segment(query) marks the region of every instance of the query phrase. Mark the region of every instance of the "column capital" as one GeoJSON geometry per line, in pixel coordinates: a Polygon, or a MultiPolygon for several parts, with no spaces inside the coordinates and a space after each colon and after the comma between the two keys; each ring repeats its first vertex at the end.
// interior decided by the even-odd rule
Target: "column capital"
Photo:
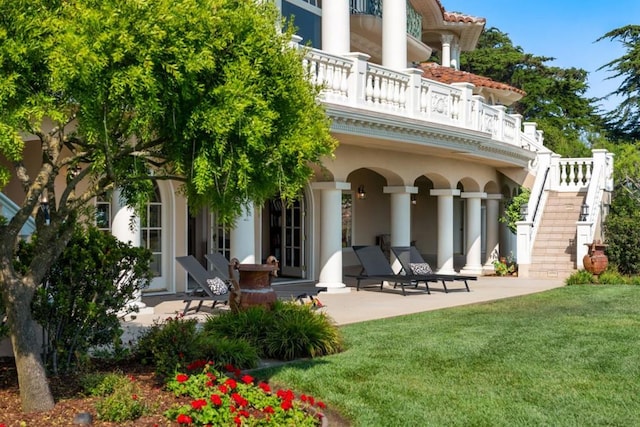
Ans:
{"type": "Polygon", "coordinates": [[[317,190],[351,190],[351,183],[348,182],[328,181],[326,182],[312,182],[310,185],[312,189],[317,190]]]}
{"type": "Polygon", "coordinates": [[[461,192],[457,189],[433,189],[431,190],[430,191],[430,195],[435,196],[459,196],[461,192]]]}
{"type": "Polygon", "coordinates": [[[487,193],[481,192],[461,192],[460,194],[461,198],[466,199],[464,198],[469,199],[473,198],[478,199],[486,199],[487,197],[487,193]]]}
{"type": "Polygon", "coordinates": [[[383,187],[383,193],[388,194],[396,193],[403,194],[417,194],[418,192],[418,187],[412,186],[387,186],[383,187]]]}

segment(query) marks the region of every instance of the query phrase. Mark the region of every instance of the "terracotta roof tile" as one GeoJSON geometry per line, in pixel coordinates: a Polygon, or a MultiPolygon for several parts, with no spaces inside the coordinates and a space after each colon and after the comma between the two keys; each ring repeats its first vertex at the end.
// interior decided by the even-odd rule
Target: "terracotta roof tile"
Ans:
{"type": "Polygon", "coordinates": [[[441,82],[447,84],[465,82],[471,83],[478,87],[484,87],[497,90],[512,92],[523,96],[527,94],[524,91],[504,83],[497,82],[489,78],[458,70],[441,66],[436,63],[430,63],[427,62],[419,64],[419,68],[423,70],[423,77],[441,82]]]}
{"type": "Polygon", "coordinates": [[[448,12],[444,11],[443,14],[444,19],[446,22],[469,23],[478,23],[485,24],[486,22],[485,18],[470,16],[455,12],[448,12]]]}

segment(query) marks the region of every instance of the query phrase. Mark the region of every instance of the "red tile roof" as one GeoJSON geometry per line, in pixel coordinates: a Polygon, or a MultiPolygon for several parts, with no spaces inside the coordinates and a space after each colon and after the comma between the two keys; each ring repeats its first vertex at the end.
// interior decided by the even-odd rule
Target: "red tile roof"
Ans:
{"type": "Polygon", "coordinates": [[[470,16],[455,12],[448,12],[444,11],[443,13],[444,21],[448,22],[461,23],[478,23],[485,24],[486,20],[485,18],[470,16]]]}
{"type": "Polygon", "coordinates": [[[478,87],[483,87],[496,90],[509,92],[517,94],[521,97],[527,94],[522,90],[503,83],[497,82],[489,78],[458,70],[451,68],[444,67],[436,63],[428,62],[419,64],[419,68],[423,70],[423,77],[441,82],[447,84],[463,82],[471,83],[478,87]]]}

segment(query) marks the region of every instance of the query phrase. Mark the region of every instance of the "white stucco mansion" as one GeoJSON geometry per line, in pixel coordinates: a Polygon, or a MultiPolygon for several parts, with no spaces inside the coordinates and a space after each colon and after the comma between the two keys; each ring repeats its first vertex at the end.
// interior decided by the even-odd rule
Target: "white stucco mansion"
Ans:
{"type": "MultiPolygon", "coordinates": [[[[474,50],[486,20],[444,10],[447,0],[276,0],[284,16],[294,16],[300,38],[292,42],[307,49],[304,64],[313,82],[324,85],[322,100],[332,121],[332,134],[340,142],[333,159],[327,159],[305,189],[301,198],[289,207],[276,198],[245,213],[232,231],[217,226],[215,212],[203,212],[194,217],[189,214],[186,201],[178,194],[176,182],[158,182],[155,200],[149,206],[148,219],[135,234],[129,231],[130,210],[117,204],[118,198],[98,201],[99,225],[122,238],[148,247],[154,253],[156,277],[147,293],[182,293],[188,285],[186,272],[176,264],[175,257],[191,253],[204,262],[204,254],[218,251],[247,263],[259,263],[273,253],[281,262],[281,276],[294,281],[312,281],[332,292],[345,292],[344,271],[357,264],[350,245],[416,246],[438,272],[481,275],[493,272],[492,261],[501,255],[515,255],[521,276],[556,277],[581,267],[587,243],[598,238],[611,184],[613,156],[604,150],[594,150],[592,158],[564,159],[545,148],[543,136],[534,123],[524,123],[519,115],[508,114],[509,105],[526,94],[515,88],[458,70],[460,52],[474,50]],[[532,190],[531,200],[514,235],[498,220],[506,202],[518,192],[521,184],[532,190]],[[570,231],[560,252],[566,254],[566,261],[552,254],[554,264],[545,258],[544,232],[561,235],[560,227],[570,231]],[[558,197],[570,217],[553,216],[549,210],[558,197]],[[435,52],[440,64],[427,63],[435,52]],[[544,226],[544,217],[557,222],[544,226]]],[[[9,189],[0,201],[5,214],[10,214],[12,204],[9,189]]]]}

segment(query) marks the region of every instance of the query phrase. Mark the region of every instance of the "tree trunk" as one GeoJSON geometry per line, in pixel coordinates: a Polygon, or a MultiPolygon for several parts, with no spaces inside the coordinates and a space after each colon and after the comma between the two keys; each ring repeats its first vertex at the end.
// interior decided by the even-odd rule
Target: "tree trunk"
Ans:
{"type": "Polygon", "coordinates": [[[37,335],[36,324],[32,316],[30,307],[34,286],[25,286],[16,278],[11,276],[5,269],[2,275],[4,279],[4,285],[3,294],[9,329],[17,371],[22,409],[26,413],[51,410],[55,405],[46,375],[46,371],[41,359],[37,335]]]}

